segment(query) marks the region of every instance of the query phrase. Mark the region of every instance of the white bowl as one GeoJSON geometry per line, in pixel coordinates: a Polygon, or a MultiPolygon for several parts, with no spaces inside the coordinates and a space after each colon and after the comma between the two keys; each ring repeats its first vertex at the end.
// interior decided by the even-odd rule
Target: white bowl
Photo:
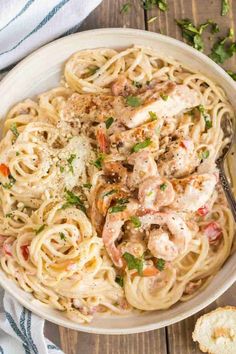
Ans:
{"type": "MultiPolygon", "coordinates": [[[[58,85],[64,62],[72,53],[83,49],[101,47],[111,47],[115,49],[121,49],[135,44],[147,46],[157,49],[162,56],[172,57],[197,71],[201,72],[223,87],[236,110],[236,85],[226,72],[206,56],[183,43],[172,38],[158,34],[134,29],[125,29],[100,29],[77,33],[53,42],[36,51],[16,66],[3,80],[0,84],[0,117],[4,117],[8,109],[17,102],[58,85]]],[[[134,314],[127,317],[119,317],[115,316],[95,318],[89,325],[77,324],[66,318],[63,313],[49,308],[33,298],[30,294],[26,293],[21,289],[0,270],[0,284],[25,307],[43,318],[62,326],[81,331],[102,334],[125,334],[142,332],[152,330],[172,324],[194,314],[211,303],[228,289],[236,279],[236,252],[227,261],[206,289],[188,302],[178,303],[168,310],[149,312],[139,315],[134,314]]]]}

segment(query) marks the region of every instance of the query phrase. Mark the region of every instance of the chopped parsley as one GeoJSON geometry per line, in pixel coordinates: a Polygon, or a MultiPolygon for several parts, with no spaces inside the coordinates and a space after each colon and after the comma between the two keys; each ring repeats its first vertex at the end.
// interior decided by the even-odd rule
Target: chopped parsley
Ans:
{"type": "Polygon", "coordinates": [[[97,66],[92,67],[88,68],[90,76],[95,74],[99,69],[99,67],[97,66]]]}
{"type": "Polygon", "coordinates": [[[9,182],[9,183],[2,184],[2,187],[6,189],[11,189],[15,182],[16,182],[15,178],[11,175],[8,176],[9,182]]]}
{"type": "Polygon", "coordinates": [[[135,96],[128,96],[126,99],[126,101],[127,105],[128,105],[132,107],[139,107],[142,103],[140,98],[135,96]]]}
{"type": "Polygon", "coordinates": [[[156,19],[157,21],[157,16],[153,16],[155,17],[152,17],[147,21],[149,24],[155,21],[156,19]]]}
{"type": "Polygon", "coordinates": [[[19,134],[16,123],[13,123],[10,128],[10,129],[15,137],[16,139],[19,135],[19,134]]]}
{"type": "Polygon", "coordinates": [[[46,225],[47,224],[44,224],[39,227],[39,228],[35,230],[35,234],[38,235],[40,233],[45,229],[46,225]]]}
{"type": "Polygon", "coordinates": [[[74,174],[74,171],[72,163],[73,163],[73,162],[76,158],[76,154],[71,154],[69,158],[67,160],[69,167],[69,171],[74,174]]]}
{"type": "Polygon", "coordinates": [[[112,124],[113,124],[114,120],[114,118],[112,117],[110,117],[105,121],[106,129],[109,129],[112,124]]]}
{"type": "Polygon", "coordinates": [[[11,213],[8,213],[4,216],[7,218],[12,218],[13,214],[14,213],[9,212],[11,213]]]}
{"type": "Polygon", "coordinates": [[[143,2],[142,7],[146,10],[150,10],[154,7],[158,7],[160,10],[164,12],[168,10],[168,7],[167,0],[143,0],[143,2]]]}
{"type": "Polygon", "coordinates": [[[235,82],[236,80],[236,73],[233,72],[229,70],[227,72],[231,77],[235,82]]]}
{"type": "Polygon", "coordinates": [[[167,187],[167,184],[166,183],[162,183],[160,186],[160,190],[163,191],[165,191],[167,187]]]}
{"type": "Polygon", "coordinates": [[[136,143],[132,148],[131,151],[132,153],[137,152],[140,150],[145,148],[149,146],[152,142],[150,138],[145,139],[143,142],[136,143]]]}
{"type": "Polygon", "coordinates": [[[155,112],[150,111],[148,112],[149,114],[150,120],[153,121],[157,120],[158,118],[155,112]]]}
{"type": "Polygon", "coordinates": [[[65,193],[66,202],[67,203],[63,204],[62,209],[65,209],[71,206],[75,206],[79,208],[79,209],[85,213],[86,213],[86,209],[83,202],[79,196],[75,195],[72,191],[66,190],[65,193]]]}
{"type": "Polygon", "coordinates": [[[60,166],[60,172],[63,173],[65,169],[63,166],[60,166]]]}
{"type": "Polygon", "coordinates": [[[65,234],[63,232],[59,232],[59,237],[60,235],[61,240],[65,240],[66,238],[65,234]]]}
{"type": "Polygon", "coordinates": [[[131,254],[127,252],[126,251],[123,255],[123,257],[127,263],[128,269],[130,270],[135,269],[137,270],[139,275],[142,275],[143,267],[143,259],[140,259],[135,257],[131,254]]]}
{"type": "Polygon", "coordinates": [[[221,10],[221,14],[222,16],[227,15],[230,9],[230,7],[229,0],[222,0],[221,10]]]}
{"type": "Polygon", "coordinates": [[[83,187],[90,190],[92,186],[92,184],[88,183],[84,184],[83,183],[83,187]]]}
{"type": "Polygon", "coordinates": [[[232,41],[233,32],[232,29],[230,29],[228,34],[229,35],[222,39],[220,39],[214,44],[212,49],[211,50],[210,58],[219,64],[219,63],[222,64],[227,60],[232,57],[235,52],[236,54],[236,43],[232,41]]]}
{"type": "Polygon", "coordinates": [[[116,204],[113,206],[109,208],[109,212],[112,213],[121,212],[125,210],[126,209],[126,205],[124,204],[127,204],[129,202],[128,198],[121,198],[116,200],[116,204]]]}
{"type": "Polygon", "coordinates": [[[141,88],[142,87],[142,83],[141,83],[137,81],[133,81],[132,84],[137,88],[141,88]]]}
{"type": "Polygon", "coordinates": [[[188,44],[192,45],[194,48],[200,51],[203,51],[204,47],[204,43],[202,38],[202,34],[204,30],[205,29],[210,25],[209,21],[200,25],[197,27],[193,24],[192,23],[190,19],[185,19],[181,20],[176,21],[179,27],[181,28],[182,32],[182,36],[187,40],[188,44]]]}
{"type": "Polygon", "coordinates": [[[96,167],[96,168],[101,169],[102,169],[102,163],[105,158],[105,155],[101,153],[97,156],[99,157],[94,161],[90,163],[96,167]]]}
{"type": "Polygon", "coordinates": [[[137,228],[141,227],[141,223],[140,219],[136,216],[132,216],[131,215],[130,220],[133,224],[135,228],[137,228]]]}
{"type": "Polygon", "coordinates": [[[203,160],[208,158],[210,154],[209,150],[203,150],[205,151],[201,151],[199,154],[200,161],[201,160],[203,160]]]}
{"type": "Polygon", "coordinates": [[[204,108],[203,105],[199,105],[197,108],[199,111],[203,116],[205,121],[205,125],[206,129],[210,129],[212,126],[212,122],[210,116],[207,114],[206,113],[204,108]]]}
{"type": "Polygon", "coordinates": [[[118,275],[117,275],[115,279],[116,280],[114,281],[122,287],[124,286],[124,278],[122,276],[118,275]]]}
{"type": "Polygon", "coordinates": [[[17,156],[21,155],[20,154],[17,150],[16,155],[17,156]]]}
{"type": "Polygon", "coordinates": [[[123,4],[120,10],[121,15],[122,13],[125,14],[123,13],[128,13],[131,8],[131,3],[127,3],[123,4]]]}
{"type": "Polygon", "coordinates": [[[163,271],[165,267],[165,260],[161,258],[157,259],[157,261],[155,265],[156,267],[159,271],[163,271]]]}
{"type": "Polygon", "coordinates": [[[211,33],[214,34],[219,32],[220,30],[219,25],[215,22],[212,20],[208,20],[208,22],[211,26],[211,33]]]}
{"type": "Polygon", "coordinates": [[[160,93],[160,97],[165,101],[167,101],[169,96],[162,93],[160,93]]]}
{"type": "Polygon", "coordinates": [[[104,198],[105,197],[113,194],[117,192],[117,191],[118,190],[114,189],[109,191],[105,193],[104,193],[102,197],[104,198]]]}

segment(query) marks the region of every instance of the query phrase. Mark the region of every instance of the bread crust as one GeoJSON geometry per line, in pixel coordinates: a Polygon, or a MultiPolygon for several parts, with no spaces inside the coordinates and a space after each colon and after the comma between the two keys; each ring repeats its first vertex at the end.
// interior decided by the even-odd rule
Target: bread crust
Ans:
{"type": "Polygon", "coordinates": [[[194,330],[192,334],[192,338],[194,342],[198,342],[200,350],[204,353],[213,354],[217,354],[219,353],[209,351],[209,350],[206,346],[201,344],[198,340],[197,337],[197,333],[199,329],[199,328],[203,322],[204,321],[209,317],[216,313],[219,314],[219,312],[231,311],[235,311],[236,313],[236,307],[234,306],[227,306],[223,307],[219,307],[214,310],[199,317],[195,325],[195,326],[194,330]]]}

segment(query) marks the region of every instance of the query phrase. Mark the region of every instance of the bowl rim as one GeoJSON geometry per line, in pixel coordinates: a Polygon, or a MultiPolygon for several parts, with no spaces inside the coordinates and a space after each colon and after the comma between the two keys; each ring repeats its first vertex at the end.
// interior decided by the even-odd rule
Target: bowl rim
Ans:
{"type": "MultiPolygon", "coordinates": [[[[170,319],[165,319],[158,322],[134,326],[131,328],[100,328],[92,326],[89,324],[81,324],[73,322],[65,317],[65,320],[49,313],[42,315],[33,302],[29,302],[26,298],[21,296],[21,294],[14,292],[13,280],[9,279],[1,269],[0,274],[4,275],[3,279],[0,275],[0,285],[20,303],[37,315],[55,324],[71,329],[89,333],[100,334],[113,334],[120,335],[150,331],[176,323],[200,311],[214,301],[226,291],[236,280],[236,271],[229,275],[227,280],[209,297],[202,301],[198,304],[182,313],[173,315],[170,319]],[[4,283],[4,276],[11,281],[8,283],[4,283]]],[[[232,78],[225,72],[226,71],[204,54],[198,51],[185,43],[171,37],[157,33],[143,30],[130,28],[103,28],[101,29],[94,29],[75,33],[55,40],[41,47],[34,51],[21,61],[12,69],[5,76],[0,82],[0,88],[3,86],[23,68],[35,57],[40,53],[60,44],[65,43],[73,38],[78,38],[78,40],[83,37],[95,35],[112,34],[117,35],[129,35],[138,37],[147,38],[154,40],[164,42],[169,45],[177,47],[188,53],[198,57],[202,64],[206,63],[217,71],[223,80],[236,89],[236,84],[232,78]]]]}

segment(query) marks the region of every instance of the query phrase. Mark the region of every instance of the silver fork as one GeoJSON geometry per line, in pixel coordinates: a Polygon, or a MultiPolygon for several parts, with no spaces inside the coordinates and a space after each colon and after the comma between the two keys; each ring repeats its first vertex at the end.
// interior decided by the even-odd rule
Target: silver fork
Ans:
{"type": "Polygon", "coordinates": [[[236,223],[236,201],[231,188],[228,180],[226,176],[224,166],[225,160],[228,154],[232,147],[234,141],[235,135],[235,130],[234,130],[232,122],[229,117],[224,117],[222,120],[221,125],[224,135],[224,137],[229,139],[229,141],[222,151],[221,154],[216,161],[217,166],[219,170],[219,178],[225,194],[230,208],[232,212],[235,221],[236,223]]]}

